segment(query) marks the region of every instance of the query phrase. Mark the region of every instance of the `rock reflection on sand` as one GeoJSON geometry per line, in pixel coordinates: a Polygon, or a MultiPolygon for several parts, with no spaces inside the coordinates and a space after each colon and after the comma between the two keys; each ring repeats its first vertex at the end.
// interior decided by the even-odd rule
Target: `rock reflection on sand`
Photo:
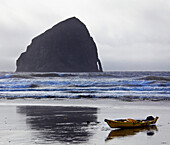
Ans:
{"type": "Polygon", "coordinates": [[[154,135],[154,131],[158,131],[157,127],[155,126],[157,125],[151,125],[153,126],[139,127],[135,128],[121,129],[112,130],[109,134],[107,138],[106,137],[106,141],[110,140],[111,139],[123,137],[136,135],[137,133],[142,132],[147,132],[147,135],[154,135]]]}
{"type": "Polygon", "coordinates": [[[36,134],[33,134],[36,143],[52,143],[56,142],[65,143],[83,143],[88,142],[89,138],[89,137],[93,135],[93,133],[89,131],[88,127],[89,129],[90,122],[96,122],[97,120],[97,108],[81,107],[70,107],[50,106],[18,106],[17,108],[17,112],[21,114],[25,114],[27,117],[26,122],[28,126],[29,126],[31,130],[36,131],[36,134]]]}

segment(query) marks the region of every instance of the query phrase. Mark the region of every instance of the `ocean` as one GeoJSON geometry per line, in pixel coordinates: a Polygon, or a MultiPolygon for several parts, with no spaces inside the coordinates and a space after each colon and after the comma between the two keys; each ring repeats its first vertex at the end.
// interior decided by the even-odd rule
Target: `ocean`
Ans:
{"type": "Polygon", "coordinates": [[[120,72],[109,72],[87,73],[60,73],[56,72],[46,73],[29,73],[7,72],[0,72],[0,98],[12,99],[19,98],[33,98],[37,99],[46,98],[91,98],[110,98],[127,101],[139,101],[143,100],[158,101],[170,101],[170,72],[120,72]]]}

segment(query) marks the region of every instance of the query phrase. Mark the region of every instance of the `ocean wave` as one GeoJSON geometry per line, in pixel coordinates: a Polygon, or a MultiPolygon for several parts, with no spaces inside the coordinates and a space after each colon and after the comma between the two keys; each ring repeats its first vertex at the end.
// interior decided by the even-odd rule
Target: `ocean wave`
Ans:
{"type": "Polygon", "coordinates": [[[1,73],[0,78],[1,79],[6,79],[11,77],[12,76],[7,74],[3,75],[1,73]]]}
{"type": "Polygon", "coordinates": [[[37,73],[35,74],[31,74],[31,76],[36,77],[70,77],[77,76],[75,74],[71,73],[38,73],[40,74],[37,73]]]}
{"type": "Polygon", "coordinates": [[[129,78],[136,79],[134,78],[141,80],[159,80],[170,81],[170,73],[166,72],[95,72],[79,73],[69,72],[71,73],[63,72],[18,72],[16,73],[0,73],[0,79],[17,78],[25,79],[34,78],[41,78],[62,77],[70,77],[87,78],[99,78],[113,79],[111,78],[120,79],[129,78]],[[146,77],[141,77],[141,76],[145,76],[146,77]],[[149,75],[152,74],[154,75],[149,75]]]}
{"type": "Polygon", "coordinates": [[[7,74],[3,75],[3,74],[0,75],[0,79],[17,78],[20,79],[29,79],[37,77],[41,78],[50,77],[70,77],[77,76],[76,74],[68,73],[9,73],[11,74],[7,74]]]}
{"type": "Polygon", "coordinates": [[[145,80],[149,80],[162,81],[170,81],[170,77],[166,77],[156,76],[148,76],[140,79],[145,80]]]}
{"type": "Polygon", "coordinates": [[[2,98],[9,99],[24,99],[28,98],[37,99],[42,99],[46,98],[47,99],[52,98],[56,99],[61,98],[80,99],[82,98],[89,99],[113,99],[125,101],[170,101],[170,96],[166,96],[156,95],[157,96],[151,95],[153,96],[147,95],[140,96],[136,95],[108,95],[92,94],[71,94],[73,95],[65,94],[60,94],[56,95],[54,92],[54,94],[42,93],[38,94],[34,93],[29,94],[22,94],[17,93],[16,95],[15,93],[11,95],[7,94],[6,94],[5,98],[4,95],[0,94],[0,99],[4,99],[2,98]]]}
{"type": "Polygon", "coordinates": [[[101,92],[114,91],[136,91],[140,92],[149,91],[151,92],[156,91],[169,92],[170,90],[170,88],[168,87],[129,87],[125,86],[127,87],[122,86],[108,87],[57,87],[53,86],[49,87],[43,87],[35,84],[32,84],[28,85],[18,85],[4,86],[0,86],[0,91],[19,91],[17,90],[26,91],[32,91],[30,90],[35,91],[62,91],[60,90],[65,91],[88,91],[90,92],[94,91],[99,92],[103,91],[101,92]]]}
{"type": "Polygon", "coordinates": [[[170,97],[170,73],[168,72],[115,72],[93,73],[72,73],[49,72],[45,73],[0,73],[0,97],[3,98],[28,98],[26,97],[33,98],[71,98],[109,98],[127,100],[155,100],[153,99],[162,100],[168,100],[170,97]]]}

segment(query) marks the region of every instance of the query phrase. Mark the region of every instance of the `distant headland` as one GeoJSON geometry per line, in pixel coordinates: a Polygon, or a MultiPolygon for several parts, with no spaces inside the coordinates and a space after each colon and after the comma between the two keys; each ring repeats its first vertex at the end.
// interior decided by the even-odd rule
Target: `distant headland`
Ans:
{"type": "Polygon", "coordinates": [[[102,72],[102,66],[98,54],[96,45],[93,39],[90,35],[88,30],[84,24],[80,20],[75,17],[72,17],[57,24],[50,29],[41,34],[33,39],[31,44],[27,48],[26,52],[22,53],[18,59],[16,63],[17,67],[16,72],[102,72]]]}

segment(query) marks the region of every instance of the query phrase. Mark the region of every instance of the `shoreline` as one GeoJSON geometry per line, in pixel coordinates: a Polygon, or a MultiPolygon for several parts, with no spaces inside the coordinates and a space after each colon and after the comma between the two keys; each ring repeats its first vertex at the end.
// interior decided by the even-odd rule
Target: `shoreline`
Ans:
{"type": "Polygon", "coordinates": [[[81,104],[88,105],[92,104],[94,105],[92,102],[97,102],[95,105],[98,106],[98,103],[101,104],[108,103],[110,104],[119,102],[121,104],[154,104],[158,104],[160,105],[165,103],[166,104],[170,104],[170,101],[168,100],[148,100],[130,99],[124,99],[108,98],[74,98],[64,98],[60,97],[48,98],[36,98],[27,97],[23,98],[0,98],[0,105],[14,105],[21,104],[19,105],[26,104],[24,105],[30,104],[30,105],[34,104],[41,105],[50,105],[48,104],[55,105],[60,105],[60,101],[63,105],[69,104],[67,105],[83,105],[81,104]],[[36,103],[38,102],[39,104],[36,103]],[[83,104],[82,102],[83,100],[83,104]]]}
{"type": "Polygon", "coordinates": [[[151,101],[136,101],[130,102],[111,99],[65,99],[28,99],[0,100],[0,144],[26,144],[59,144],[63,145],[68,144],[81,144],[83,145],[88,144],[92,145],[96,144],[101,145],[105,144],[108,145],[113,144],[124,145],[122,144],[130,145],[134,144],[143,145],[151,145],[166,144],[170,143],[169,135],[170,125],[170,119],[169,115],[170,107],[170,102],[162,101],[155,102],[151,101]],[[124,135],[115,137],[113,134],[115,133],[125,133],[124,131],[115,129],[111,129],[104,121],[104,119],[133,118],[144,118],[150,115],[156,116],[160,117],[156,125],[156,129],[150,128],[139,130],[130,130],[127,132],[131,134],[124,135]],[[149,131],[154,134],[151,136],[147,135],[149,131]],[[113,136],[109,137],[110,133],[113,136]]]}

